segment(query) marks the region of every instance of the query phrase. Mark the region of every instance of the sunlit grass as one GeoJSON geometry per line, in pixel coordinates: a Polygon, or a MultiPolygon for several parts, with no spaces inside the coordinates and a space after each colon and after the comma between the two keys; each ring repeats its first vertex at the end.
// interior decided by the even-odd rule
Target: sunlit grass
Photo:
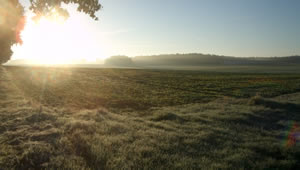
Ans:
{"type": "Polygon", "coordinates": [[[223,96],[227,96],[239,98],[247,98],[258,95],[265,97],[271,97],[300,91],[300,76],[297,74],[278,74],[234,73],[211,73],[191,71],[156,71],[116,69],[94,69],[60,68],[38,68],[40,67],[27,68],[7,67],[8,72],[13,76],[14,82],[24,93],[25,96],[35,102],[40,102],[44,105],[59,107],[67,107],[75,109],[94,109],[100,107],[138,109],[143,110],[153,107],[178,105],[183,104],[207,102],[223,96]]]}

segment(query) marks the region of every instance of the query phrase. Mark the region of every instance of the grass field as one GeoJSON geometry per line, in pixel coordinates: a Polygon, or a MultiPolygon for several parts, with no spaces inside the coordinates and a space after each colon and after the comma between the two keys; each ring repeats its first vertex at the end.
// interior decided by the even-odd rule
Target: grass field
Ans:
{"type": "Polygon", "coordinates": [[[121,69],[48,68],[30,67],[5,67],[0,69],[0,167],[7,169],[53,168],[78,169],[217,169],[300,169],[299,127],[295,125],[300,122],[300,73],[252,73],[242,72],[180,71],[121,69]]]}

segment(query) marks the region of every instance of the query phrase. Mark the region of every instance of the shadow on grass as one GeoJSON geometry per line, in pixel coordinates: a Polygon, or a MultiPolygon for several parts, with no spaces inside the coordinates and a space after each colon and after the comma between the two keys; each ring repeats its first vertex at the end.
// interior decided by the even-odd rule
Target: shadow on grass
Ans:
{"type": "Polygon", "coordinates": [[[295,104],[291,103],[283,103],[275,101],[269,100],[259,97],[255,96],[257,97],[253,97],[250,101],[250,104],[257,105],[261,105],[267,107],[267,108],[276,109],[284,110],[288,112],[292,112],[299,111],[300,109],[300,105],[295,104]]]}
{"type": "Polygon", "coordinates": [[[236,120],[237,122],[242,123],[246,125],[261,128],[268,130],[277,130],[285,128],[284,124],[278,122],[290,121],[291,120],[296,121],[300,121],[300,117],[299,113],[300,109],[300,105],[295,104],[291,103],[283,103],[258,97],[253,97],[255,98],[250,99],[250,104],[254,106],[262,106],[267,109],[261,109],[257,111],[254,112],[254,114],[248,116],[247,119],[240,120],[236,120]]]}

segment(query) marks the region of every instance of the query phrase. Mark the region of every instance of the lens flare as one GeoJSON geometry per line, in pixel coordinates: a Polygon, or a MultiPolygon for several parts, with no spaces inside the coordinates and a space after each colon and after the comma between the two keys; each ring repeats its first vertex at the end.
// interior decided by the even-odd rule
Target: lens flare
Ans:
{"type": "Polygon", "coordinates": [[[296,146],[296,145],[300,140],[300,128],[297,122],[293,121],[290,121],[288,125],[287,131],[285,132],[284,137],[282,144],[285,147],[292,147],[296,146]]]}

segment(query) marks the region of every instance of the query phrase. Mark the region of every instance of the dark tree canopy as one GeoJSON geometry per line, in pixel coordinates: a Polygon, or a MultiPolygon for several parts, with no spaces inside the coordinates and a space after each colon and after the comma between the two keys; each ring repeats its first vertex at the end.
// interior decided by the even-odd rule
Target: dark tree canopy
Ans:
{"type": "Polygon", "coordinates": [[[0,3],[0,64],[7,62],[12,54],[11,46],[14,44],[18,43],[22,43],[20,36],[20,33],[22,29],[23,31],[24,21],[24,10],[20,3],[16,0],[1,0],[0,3]]]}
{"type": "Polygon", "coordinates": [[[78,4],[78,6],[77,10],[81,12],[83,12],[87,14],[91,17],[96,20],[98,20],[98,19],[95,14],[98,10],[100,10],[102,6],[100,5],[98,0],[30,0],[31,4],[30,9],[31,10],[38,16],[36,17],[51,15],[51,13],[53,10],[54,9],[62,15],[67,16],[68,16],[68,12],[64,9],[61,6],[62,3],[69,4],[71,3],[78,4]]]}
{"type": "MultiPolygon", "coordinates": [[[[0,0],[0,64],[7,62],[10,58],[13,52],[12,53],[11,47],[15,44],[22,44],[22,41],[20,35],[21,32],[24,28],[25,23],[24,8],[20,3],[19,0],[0,0]]],[[[95,13],[101,9],[102,7],[98,0],[28,0],[31,4],[29,9],[36,14],[35,19],[38,19],[43,16],[51,16],[54,10],[63,16],[68,17],[69,15],[67,10],[61,7],[62,3],[69,4],[71,3],[79,5],[77,9],[79,12],[83,12],[89,15],[92,19],[98,20],[95,13]]]]}

